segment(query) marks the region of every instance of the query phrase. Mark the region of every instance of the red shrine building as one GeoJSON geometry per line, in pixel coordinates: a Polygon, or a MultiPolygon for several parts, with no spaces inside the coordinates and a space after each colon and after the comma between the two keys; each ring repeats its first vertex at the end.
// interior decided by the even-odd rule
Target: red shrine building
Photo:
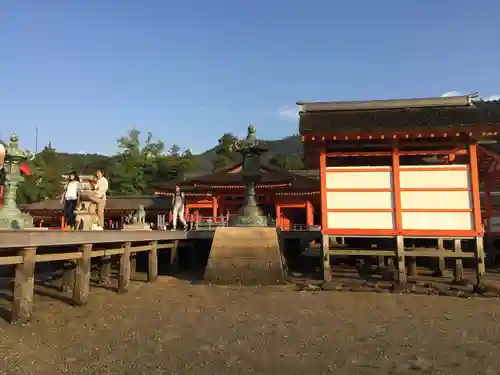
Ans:
{"type": "MultiPolygon", "coordinates": [[[[493,208],[487,203],[484,218],[481,211],[480,186],[485,185],[485,202],[491,201],[490,192],[499,185],[500,170],[496,167],[500,158],[495,148],[500,130],[500,102],[485,102],[470,96],[352,102],[300,102],[300,132],[303,144],[304,161],[307,168],[319,168],[321,185],[321,223],[324,247],[332,237],[394,238],[400,274],[404,273],[404,244],[407,239],[449,239],[461,241],[467,239],[475,243],[479,274],[484,273],[483,218],[488,230],[493,208]]],[[[436,256],[424,251],[413,255],[424,256],[436,256]]],[[[325,268],[329,263],[329,256],[324,256],[325,268]]]]}
{"type": "MultiPolygon", "coordinates": [[[[257,203],[266,215],[276,219],[276,225],[283,230],[307,230],[320,223],[320,180],[315,176],[307,177],[307,171],[288,171],[263,163],[261,168],[262,178],[256,187],[257,203]]],[[[185,214],[213,218],[236,214],[243,204],[245,187],[241,174],[242,162],[215,171],[211,173],[194,176],[177,181],[168,182],[158,186],[155,195],[171,197],[175,189],[175,185],[179,184],[186,197],[187,203],[185,209],[185,214]]]]}

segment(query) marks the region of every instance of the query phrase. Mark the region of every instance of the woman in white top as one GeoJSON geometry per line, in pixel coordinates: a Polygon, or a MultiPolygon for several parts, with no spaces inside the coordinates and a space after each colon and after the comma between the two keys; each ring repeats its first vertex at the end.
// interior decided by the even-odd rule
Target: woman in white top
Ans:
{"type": "Polygon", "coordinates": [[[76,216],[75,212],[77,205],[79,190],[79,180],[78,176],[76,172],[72,172],[69,176],[67,184],[66,184],[64,193],[60,201],[64,204],[64,215],[67,225],[74,229],[75,229],[76,220],[76,216]]]}

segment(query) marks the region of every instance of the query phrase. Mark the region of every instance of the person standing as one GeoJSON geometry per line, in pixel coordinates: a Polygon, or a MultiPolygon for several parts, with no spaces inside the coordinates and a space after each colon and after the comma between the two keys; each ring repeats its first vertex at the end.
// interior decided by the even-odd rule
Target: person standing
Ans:
{"type": "Polygon", "coordinates": [[[184,218],[185,202],[185,196],[183,192],[181,192],[179,185],[176,185],[174,194],[172,199],[173,215],[172,230],[175,231],[177,226],[177,219],[178,217],[184,227],[184,230],[187,231],[188,227],[186,222],[184,218]]]}
{"type": "Polygon", "coordinates": [[[107,192],[109,185],[108,181],[104,175],[104,172],[101,170],[97,170],[96,175],[97,179],[93,185],[93,190],[88,196],[91,201],[97,205],[98,224],[100,228],[104,229],[104,216],[107,196],[107,192]]]}
{"type": "Polygon", "coordinates": [[[61,198],[61,203],[63,203],[64,209],[63,209],[65,220],[67,225],[73,229],[76,229],[76,216],[75,212],[77,205],[80,184],[78,176],[76,172],[71,172],[68,178],[68,181],[65,186],[64,192],[61,198]]]}

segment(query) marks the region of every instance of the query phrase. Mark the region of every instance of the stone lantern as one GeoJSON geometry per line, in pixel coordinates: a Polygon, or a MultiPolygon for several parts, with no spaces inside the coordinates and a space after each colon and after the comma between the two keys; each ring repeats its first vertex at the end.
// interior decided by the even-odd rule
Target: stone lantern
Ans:
{"type": "Polygon", "coordinates": [[[5,158],[3,167],[5,178],[3,193],[3,203],[0,209],[0,230],[16,230],[33,228],[33,218],[28,214],[21,212],[17,205],[16,200],[18,186],[23,180],[20,167],[21,163],[33,158],[32,152],[19,149],[19,138],[15,135],[10,136],[10,143],[4,146],[5,150],[5,158]]]}

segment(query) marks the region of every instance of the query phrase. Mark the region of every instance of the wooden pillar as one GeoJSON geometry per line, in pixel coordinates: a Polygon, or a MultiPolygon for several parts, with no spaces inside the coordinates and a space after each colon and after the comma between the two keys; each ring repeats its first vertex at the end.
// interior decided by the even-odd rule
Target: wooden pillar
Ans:
{"type": "Polygon", "coordinates": [[[130,271],[131,275],[135,275],[135,274],[137,271],[137,264],[138,252],[133,252],[135,253],[131,253],[130,264],[130,271]]]}
{"type": "Polygon", "coordinates": [[[33,305],[35,278],[35,269],[36,247],[29,247],[21,250],[21,255],[23,259],[22,263],[16,265],[14,288],[14,296],[13,300],[11,322],[15,324],[25,324],[30,320],[32,312],[33,305]]]}
{"type": "Polygon", "coordinates": [[[307,227],[312,227],[314,224],[314,211],[313,206],[310,200],[307,200],[306,205],[306,221],[307,227]]]}
{"type": "Polygon", "coordinates": [[[404,240],[403,236],[397,236],[396,240],[397,242],[396,258],[397,260],[397,280],[399,284],[404,284],[407,282],[405,262],[405,257],[404,240]]]}
{"type": "Polygon", "coordinates": [[[111,268],[112,262],[111,256],[107,255],[101,257],[100,264],[100,272],[99,283],[103,285],[107,285],[110,283],[111,275],[111,268]]]}
{"type": "Polygon", "coordinates": [[[477,280],[478,284],[485,271],[485,258],[483,237],[484,233],[482,226],[480,201],[479,178],[479,171],[477,151],[477,144],[469,145],[470,171],[471,175],[472,195],[474,219],[474,223],[476,234],[476,250],[475,254],[476,256],[477,280]]]}
{"type": "Polygon", "coordinates": [[[213,217],[217,217],[218,213],[218,201],[216,197],[213,197],[212,204],[212,215],[213,217]]]}
{"type": "Polygon", "coordinates": [[[476,247],[475,249],[476,253],[476,257],[477,263],[476,261],[477,284],[481,284],[481,279],[485,274],[485,264],[484,259],[485,259],[483,238],[481,237],[476,237],[476,247]]]}
{"type": "Polygon", "coordinates": [[[407,272],[408,276],[417,276],[417,258],[415,257],[409,257],[408,260],[408,268],[407,272]]]}
{"type": "Polygon", "coordinates": [[[77,260],[76,268],[75,273],[75,281],[73,291],[73,302],[78,305],[85,305],[88,301],[90,286],[91,260],[92,244],[85,244],[80,246],[80,250],[82,254],[81,258],[77,260]]]}
{"type": "Polygon", "coordinates": [[[151,241],[150,243],[151,249],[148,253],[148,282],[153,282],[157,280],[158,276],[158,254],[157,250],[158,241],[151,241]]]}
{"type": "Polygon", "coordinates": [[[173,273],[177,273],[179,270],[179,262],[178,249],[179,241],[177,240],[173,242],[173,246],[170,250],[170,273],[175,274],[173,273]]]}
{"type": "MultiPolygon", "coordinates": [[[[443,277],[445,273],[446,265],[446,260],[444,256],[445,255],[440,255],[437,257],[436,268],[434,274],[434,276],[439,277],[443,277]]],[[[444,239],[442,238],[438,238],[438,251],[440,252],[444,252],[445,250],[444,243],[444,239]]]]}
{"type": "Polygon", "coordinates": [[[131,260],[131,242],[126,242],[124,245],[124,253],[120,257],[120,266],[118,282],[118,293],[127,293],[130,283],[131,267],[130,258],[131,260]]]}
{"type": "Polygon", "coordinates": [[[486,232],[489,234],[491,231],[491,219],[493,216],[493,207],[491,194],[492,188],[491,180],[489,175],[486,175],[483,186],[484,191],[484,195],[485,211],[486,211],[485,218],[485,224],[486,232]]]}
{"type": "Polygon", "coordinates": [[[281,229],[281,206],[279,202],[277,202],[276,205],[276,227],[281,229]]]}
{"type": "Polygon", "coordinates": [[[473,206],[474,222],[474,228],[478,235],[483,235],[480,201],[479,177],[479,173],[477,153],[477,145],[472,143],[469,147],[470,171],[471,175],[472,197],[473,206]]]}
{"type": "MultiPolygon", "coordinates": [[[[457,257],[456,259],[455,257],[454,272],[454,282],[458,282],[462,281],[464,277],[463,260],[457,257]]],[[[454,242],[454,252],[458,255],[462,253],[461,240],[459,239],[455,239],[454,242]]]]}
{"type": "Polygon", "coordinates": [[[331,268],[330,259],[329,238],[329,235],[323,235],[322,238],[322,262],[321,267],[323,271],[323,279],[326,283],[327,282],[332,280],[331,268]]]}
{"type": "Polygon", "coordinates": [[[61,286],[61,292],[66,293],[72,293],[74,288],[75,280],[75,275],[76,271],[75,266],[75,262],[73,261],[68,261],[64,266],[63,277],[62,275],[61,286]]]}

